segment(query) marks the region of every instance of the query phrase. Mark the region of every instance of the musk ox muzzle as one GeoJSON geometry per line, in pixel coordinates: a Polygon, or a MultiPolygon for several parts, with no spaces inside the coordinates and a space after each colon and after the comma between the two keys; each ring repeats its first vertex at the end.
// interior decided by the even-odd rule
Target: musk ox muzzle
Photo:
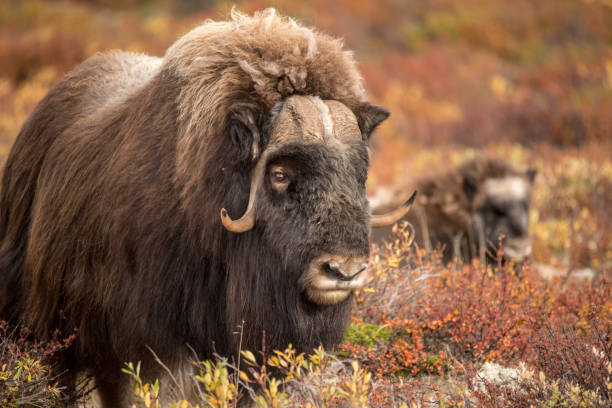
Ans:
{"type": "Polygon", "coordinates": [[[315,303],[324,305],[337,303],[347,298],[352,291],[362,288],[369,278],[368,261],[368,256],[346,257],[335,255],[326,254],[317,258],[312,262],[304,275],[300,278],[299,283],[304,290],[308,298],[315,303]]]}

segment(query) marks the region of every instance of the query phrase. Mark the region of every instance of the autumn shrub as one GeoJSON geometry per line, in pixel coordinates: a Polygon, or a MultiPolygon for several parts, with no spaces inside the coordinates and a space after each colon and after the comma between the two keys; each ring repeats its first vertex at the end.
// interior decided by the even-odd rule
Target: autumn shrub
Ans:
{"type": "Polygon", "coordinates": [[[32,340],[29,330],[23,327],[19,328],[11,328],[5,321],[0,321],[0,407],[13,408],[27,406],[51,408],[56,407],[63,407],[68,400],[67,396],[63,394],[63,390],[58,384],[58,379],[62,374],[55,371],[51,363],[51,359],[53,355],[69,347],[74,339],[74,334],[62,339],[58,334],[49,342],[39,342],[32,340]]]}
{"type": "MultiPolygon", "coordinates": [[[[454,406],[499,408],[512,407],[522,408],[541,407],[588,407],[601,408],[609,406],[610,400],[601,389],[589,389],[565,379],[550,378],[543,371],[538,372],[528,368],[522,363],[516,368],[505,367],[495,364],[488,364],[479,370],[473,366],[463,366],[462,370],[467,380],[467,387],[454,395],[454,406]]],[[[608,367],[607,385],[612,388],[612,366],[608,367]]]]}
{"type": "MultiPolygon", "coordinates": [[[[379,377],[431,373],[442,374],[453,365],[453,360],[477,362],[495,361],[509,364],[531,358],[553,361],[550,356],[541,357],[544,349],[557,356],[563,349],[561,338],[548,341],[535,341],[543,336],[547,327],[561,324],[580,332],[590,331],[599,320],[600,334],[603,339],[597,346],[610,345],[611,322],[610,282],[604,279],[594,282],[577,282],[569,285],[561,278],[551,281],[543,280],[536,270],[528,265],[515,265],[511,263],[485,266],[478,263],[442,265],[435,254],[427,254],[411,245],[410,230],[400,228],[393,239],[381,248],[377,248],[373,260],[374,277],[370,286],[359,294],[354,318],[341,349],[345,355],[356,357],[379,377]],[[364,340],[355,333],[373,333],[364,340]],[[383,330],[385,334],[381,339],[374,334],[383,330]],[[541,349],[546,343],[550,348],[541,349]]],[[[545,371],[543,365],[534,367],[545,371]]]]}
{"type": "Polygon", "coordinates": [[[609,330],[599,326],[597,321],[592,321],[588,330],[572,328],[566,323],[553,323],[545,320],[533,335],[531,353],[523,361],[517,360],[506,366],[493,363],[487,363],[481,367],[469,361],[458,362],[455,366],[458,372],[465,376],[467,387],[463,393],[455,393],[452,400],[462,402],[464,406],[485,407],[550,407],[554,406],[573,407],[608,407],[612,399],[612,341],[609,330]]]}
{"type": "Polygon", "coordinates": [[[344,352],[359,359],[379,376],[431,373],[443,374],[450,363],[448,352],[457,358],[484,361],[494,360],[509,361],[526,355],[530,348],[530,338],[533,329],[529,323],[539,317],[546,307],[547,292],[532,275],[536,274],[527,267],[518,274],[514,265],[506,265],[499,270],[476,264],[443,266],[436,255],[425,257],[424,251],[407,247],[406,231],[400,230],[398,237],[374,256],[373,266],[375,277],[370,286],[360,294],[353,325],[375,324],[389,331],[388,341],[378,342],[374,348],[348,337],[341,347],[344,352]]]}
{"type": "Polygon", "coordinates": [[[530,360],[530,365],[550,378],[556,379],[579,386],[583,389],[595,392],[607,400],[612,402],[612,340],[609,332],[604,332],[596,325],[588,332],[583,334],[568,326],[555,327],[551,325],[547,325],[535,335],[533,349],[533,356],[530,360]]]}
{"type": "Polygon", "coordinates": [[[612,165],[606,155],[601,156],[601,145],[578,151],[568,151],[560,152],[542,148],[538,161],[539,177],[533,199],[532,230],[534,234],[534,256],[537,261],[572,269],[589,268],[595,273],[610,270],[612,255],[612,235],[602,226],[609,221],[609,204],[612,200],[612,165]]]}
{"type": "Polygon", "coordinates": [[[215,361],[193,361],[194,374],[192,383],[186,387],[172,378],[168,381],[174,381],[174,400],[171,395],[162,400],[159,382],[151,384],[142,382],[140,375],[140,365],[129,363],[123,371],[132,377],[137,406],[149,408],[165,406],[185,408],[197,406],[209,406],[217,408],[234,407],[239,401],[250,400],[256,407],[317,407],[340,406],[360,407],[367,406],[371,385],[371,374],[361,368],[357,362],[342,361],[318,348],[308,355],[297,353],[290,345],[285,351],[275,350],[269,354],[261,352],[259,358],[249,351],[241,351],[242,367],[232,364],[226,359],[218,356],[215,361]]]}

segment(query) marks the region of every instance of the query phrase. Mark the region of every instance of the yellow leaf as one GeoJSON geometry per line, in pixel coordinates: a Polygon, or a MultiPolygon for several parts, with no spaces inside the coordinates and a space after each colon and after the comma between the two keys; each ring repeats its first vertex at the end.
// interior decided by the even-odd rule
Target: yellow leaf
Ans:
{"type": "Polygon", "coordinates": [[[247,350],[241,352],[244,358],[248,361],[255,363],[256,361],[255,357],[252,352],[251,352],[247,350]]]}
{"type": "Polygon", "coordinates": [[[278,388],[278,384],[274,379],[270,382],[269,386],[270,394],[274,397],[277,393],[278,388]]]}
{"type": "Polygon", "coordinates": [[[503,99],[506,95],[508,91],[508,83],[504,77],[496,73],[490,80],[489,85],[492,92],[499,100],[503,99]]]}

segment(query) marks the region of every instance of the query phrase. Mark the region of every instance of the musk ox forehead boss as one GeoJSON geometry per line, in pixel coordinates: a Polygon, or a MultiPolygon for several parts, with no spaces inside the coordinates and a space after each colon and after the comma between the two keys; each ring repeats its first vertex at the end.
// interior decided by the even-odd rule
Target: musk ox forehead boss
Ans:
{"type": "Polygon", "coordinates": [[[339,342],[349,312],[351,292],[366,281],[369,226],[394,221],[408,209],[406,205],[388,217],[372,218],[364,191],[369,157],[367,143],[371,133],[388,115],[388,111],[365,102],[361,80],[352,57],[339,40],[300,25],[269,10],[250,17],[233,12],[231,21],[203,23],[173,44],[162,58],[119,52],[93,56],[70,73],[46,95],[23,126],[9,156],[3,176],[0,209],[0,314],[5,319],[30,326],[37,337],[47,339],[57,327],[67,334],[78,328],[77,343],[57,358],[69,391],[80,373],[94,376],[104,407],[125,406],[125,380],[119,372],[124,361],[142,361],[145,381],[162,375],[147,346],[174,370],[179,370],[188,353],[185,343],[193,345],[201,358],[210,358],[214,351],[225,356],[237,355],[236,327],[244,322],[243,349],[259,349],[264,331],[268,345],[278,349],[291,343],[300,351],[339,342]]]}

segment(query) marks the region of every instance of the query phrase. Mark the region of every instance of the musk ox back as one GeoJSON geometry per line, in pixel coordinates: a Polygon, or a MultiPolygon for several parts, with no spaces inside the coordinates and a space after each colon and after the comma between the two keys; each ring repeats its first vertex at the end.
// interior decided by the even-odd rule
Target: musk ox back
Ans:
{"type": "Polygon", "coordinates": [[[375,127],[388,116],[387,111],[366,102],[355,62],[339,41],[268,11],[249,17],[234,12],[230,22],[206,22],[173,44],[162,59],[120,52],[95,56],[79,66],[48,93],[25,123],[10,154],[3,177],[0,210],[0,312],[2,318],[32,327],[37,338],[47,339],[56,328],[68,333],[78,329],[77,343],[57,361],[68,373],[64,384],[72,388],[75,376],[84,373],[94,376],[105,407],[125,405],[122,362],[142,360],[145,379],[161,375],[146,346],[151,347],[162,360],[175,370],[188,355],[187,342],[205,359],[215,352],[228,356],[237,356],[236,328],[244,322],[243,348],[259,349],[264,331],[269,346],[279,348],[291,343],[300,351],[338,342],[349,313],[352,290],[362,286],[367,277],[368,239],[371,218],[364,188],[368,167],[368,140],[375,127]]]}
{"type": "MultiPolygon", "coordinates": [[[[496,260],[501,236],[503,236],[502,247],[505,258],[520,261],[530,254],[531,246],[528,227],[528,214],[535,171],[516,168],[505,162],[492,158],[479,158],[468,162],[445,173],[427,176],[418,180],[408,188],[391,194],[395,198],[387,199],[387,203],[374,204],[373,213],[383,211],[415,188],[419,191],[413,210],[403,218],[415,229],[415,240],[420,247],[430,250],[441,246],[444,261],[449,261],[456,257],[468,261],[475,257],[492,260],[496,260]]],[[[372,229],[372,241],[380,243],[392,237],[390,226],[372,229]]]]}

